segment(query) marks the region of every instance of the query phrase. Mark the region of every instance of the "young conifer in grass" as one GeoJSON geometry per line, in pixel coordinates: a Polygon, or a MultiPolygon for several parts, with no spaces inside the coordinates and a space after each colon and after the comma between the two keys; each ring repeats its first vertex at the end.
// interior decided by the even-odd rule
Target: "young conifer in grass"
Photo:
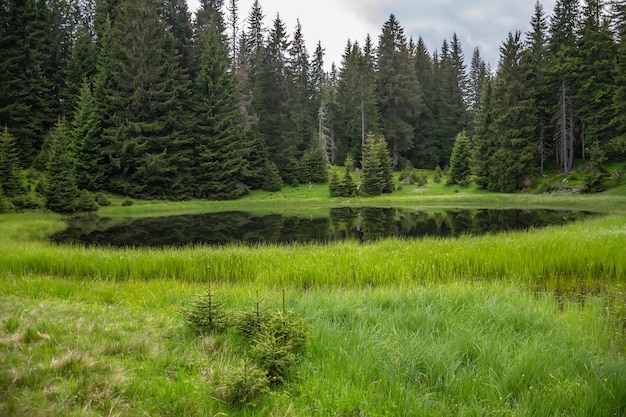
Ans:
{"type": "Polygon", "coordinates": [[[183,309],[181,312],[184,317],[186,322],[191,329],[200,333],[211,333],[224,331],[228,326],[228,317],[224,305],[224,299],[216,295],[215,291],[211,288],[211,282],[209,279],[209,285],[206,295],[198,296],[193,300],[189,309],[183,309]]]}

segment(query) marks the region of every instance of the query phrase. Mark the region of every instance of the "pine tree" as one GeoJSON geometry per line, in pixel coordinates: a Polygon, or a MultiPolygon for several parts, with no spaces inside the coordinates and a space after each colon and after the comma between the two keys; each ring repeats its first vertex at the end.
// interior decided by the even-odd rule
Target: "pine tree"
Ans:
{"type": "Polygon", "coordinates": [[[0,188],[0,192],[5,197],[12,198],[24,194],[24,188],[22,182],[22,175],[21,171],[18,151],[15,137],[9,133],[7,126],[0,132],[0,177],[1,181],[0,188]]]}
{"type": "Polygon", "coordinates": [[[421,105],[421,92],[416,78],[414,66],[411,62],[404,31],[393,14],[384,25],[377,50],[377,60],[378,70],[377,91],[384,135],[389,144],[394,166],[398,166],[399,158],[414,146],[415,124],[419,116],[421,105]]]}
{"type": "Polygon", "coordinates": [[[114,167],[110,185],[111,190],[126,195],[147,198],[181,198],[185,195],[184,185],[176,181],[177,168],[194,162],[184,158],[183,125],[185,119],[181,100],[188,95],[189,83],[181,67],[176,51],[176,40],[158,15],[158,4],[156,0],[123,0],[119,10],[119,16],[112,30],[107,72],[108,80],[106,92],[107,112],[109,116],[102,138],[111,144],[107,151],[114,167]]]}
{"type": "Polygon", "coordinates": [[[450,165],[448,173],[449,177],[448,184],[457,184],[466,187],[469,183],[471,172],[471,143],[469,138],[463,131],[457,135],[450,161],[450,165]]]}
{"type": "Polygon", "coordinates": [[[215,29],[210,29],[205,37],[205,46],[200,71],[194,82],[193,88],[194,98],[194,113],[192,154],[196,155],[196,163],[190,167],[188,180],[193,187],[192,195],[209,199],[232,199],[241,196],[245,189],[239,185],[245,165],[244,131],[240,113],[235,81],[229,70],[228,49],[215,29]]]}
{"type": "Polygon", "coordinates": [[[44,192],[43,193],[46,199],[46,207],[54,212],[67,213],[71,213],[77,211],[77,201],[80,194],[76,184],[75,171],[76,160],[75,151],[72,141],[64,120],[60,118],[57,124],[50,134],[49,140],[50,146],[46,167],[44,192]]]}

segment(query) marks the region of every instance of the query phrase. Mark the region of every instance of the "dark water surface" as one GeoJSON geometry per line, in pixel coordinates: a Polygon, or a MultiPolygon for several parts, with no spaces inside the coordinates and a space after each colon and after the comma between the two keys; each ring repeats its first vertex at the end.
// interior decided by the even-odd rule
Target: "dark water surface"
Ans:
{"type": "Polygon", "coordinates": [[[284,244],[297,243],[324,243],[348,239],[365,242],[392,237],[411,239],[426,237],[456,237],[468,234],[477,235],[512,230],[526,230],[556,224],[564,224],[587,217],[591,213],[558,210],[532,209],[517,209],[501,210],[487,209],[428,211],[393,208],[343,208],[331,208],[327,215],[311,214],[305,211],[301,215],[257,214],[237,211],[158,217],[115,219],[94,216],[71,218],[66,229],[52,236],[53,242],[80,244],[91,246],[135,247],[177,247],[191,245],[257,244],[262,243],[284,244]]]}

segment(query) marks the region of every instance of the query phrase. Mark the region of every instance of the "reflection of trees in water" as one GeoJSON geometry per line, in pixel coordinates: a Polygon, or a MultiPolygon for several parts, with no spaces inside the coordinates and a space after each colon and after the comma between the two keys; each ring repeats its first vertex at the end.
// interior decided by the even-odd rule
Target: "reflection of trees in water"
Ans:
{"type": "Polygon", "coordinates": [[[368,241],[377,240],[383,238],[396,236],[395,219],[395,209],[389,208],[364,208],[361,210],[362,228],[362,241],[368,241]]]}
{"type": "Polygon", "coordinates": [[[59,242],[124,247],[156,247],[194,245],[200,244],[219,245],[231,243],[262,243],[322,242],[350,239],[361,241],[372,241],[387,237],[417,238],[427,236],[459,236],[465,234],[480,234],[544,226],[550,224],[561,224],[583,217],[587,213],[540,210],[458,210],[431,212],[369,207],[355,208],[343,207],[331,209],[328,216],[284,216],[279,214],[259,215],[243,212],[225,212],[150,218],[115,220],[93,216],[84,216],[70,220],[68,228],[52,237],[54,241],[59,242]]]}

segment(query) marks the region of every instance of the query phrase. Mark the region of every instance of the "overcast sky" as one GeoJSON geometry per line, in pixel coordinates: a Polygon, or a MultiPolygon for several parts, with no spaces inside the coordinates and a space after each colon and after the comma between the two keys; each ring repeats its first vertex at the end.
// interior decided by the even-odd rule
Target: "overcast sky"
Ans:
{"type": "MultiPolygon", "coordinates": [[[[439,49],[445,37],[449,41],[454,33],[459,37],[468,67],[474,47],[479,47],[483,58],[495,69],[498,63],[499,47],[510,31],[520,30],[524,33],[530,30],[530,20],[534,12],[535,0],[259,0],[265,16],[265,24],[269,28],[278,12],[289,33],[293,33],[298,17],[301,23],[309,54],[313,53],[319,40],[325,50],[325,64],[328,69],[333,60],[339,68],[348,38],[362,45],[366,35],[370,34],[376,46],[383,25],[393,12],[404,29],[407,37],[412,36],[416,41],[421,35],[431,53],[439,49]]],[[[243,28],[254,0],[239,0],[239,15],[243,28]]],[[[551,15],[556,0],[540,0],[547,15],[551,15]]],[[[198,8],[198,0],[188,0],[190,12],[198,8]]]]}

